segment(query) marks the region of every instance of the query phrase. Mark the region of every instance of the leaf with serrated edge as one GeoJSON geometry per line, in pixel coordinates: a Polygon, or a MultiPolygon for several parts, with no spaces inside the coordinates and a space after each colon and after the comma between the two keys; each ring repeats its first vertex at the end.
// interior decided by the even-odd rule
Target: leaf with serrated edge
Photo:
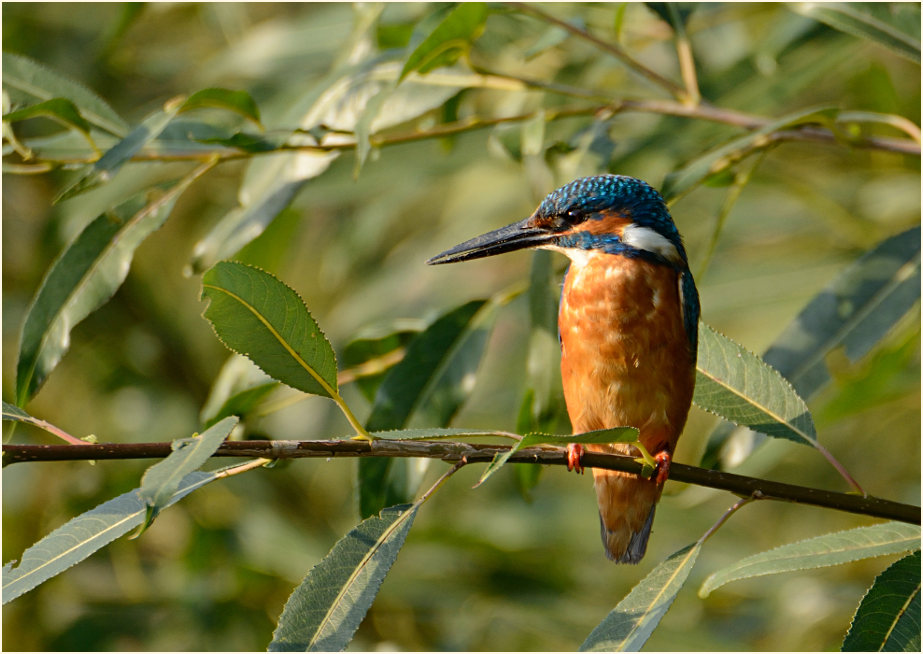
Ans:
{"type": "Polygon", "coordinates": [[[700,597],[705,597],[714,590],[732,581],[771,574],[836,565],[865,558],[912,551],[920,548],[920,527],[897,522],[889,522],[881,524],[832,533],[778,547],[771,550],[747,557],[728,567],[714,573],[707,578],[699,591],[700,597]]]}
{"type": "Polygon", "coordinates": [[[700,321],[696,384],[693,400],[697,406],[733,422],[771,436],[784,438],[803,444],[816,444],[817,438],[813,420],[807,407],[788,381],[758,357],[700,321]]]}
{"type": "Polygon", "coordinates": [[[580,647],[580,651],[639,651],[670,607],[676,596],[683,586],[695,563],[701,547],[701,542],[696,542],[678,551],[659,564],[640,582],[631,591],[591,633],[580,647]]]}
{"type": "Polygon", "coordinates": [[[413,521],[419,505],[401,505],[386,508],[378,515],[365,519],[336,544],[322,561],[311,570],[287,601],[269,647],[269,651],[341,651],[346,647],[373,602],[382,582],[398,555],[413,521]]]}
{"type": "Polygon", "coordinates": [[[842,651],[896,651],[919,652],[921,648],[921,605],[920,598],[921,576],[921,553],[917,551],[895,562],[877,577],[858,607],[842,646],[842,651]]]}
{"type": "Polygon", "coordinates": [[[225,440],[238,421],[236,417],[227,417],[199,435],[191,438],[174,441],[171,454],[167,458],[152,466],[143,475],[138,494],[150,509],[145,526],[165,507],[175,493],[181,480],[188,474],[202,466],[225,440]]]}
{"type": "Polygon", "coordinates": [[[301,297],[291,288],[269,273],[245,264],[224,261],[219,262],[204,274],[202,297],[210,301],[203,315],[210,321],[219,339],[230,349],[248,357],[268,375],[292,387],[307,393],[333,398],[337,396],[336,361],[332,347],[312,317],[301,297]]]}
{"type": "Polygon", "coordinates": [[[39,63],[23,56],[6,52],[2,53],[3,87],[10,87],[40,100],[48,100],[58,97],[67,98],[78,107],[83,117],[93,124],[117,136],[122,136],[128,132],[128,125],[105,101],[84,86],[67,78],[39,63]]]}
{"type": "MultiPolygon", "coordinates": [[[[43,538],[25,551],[18,566],[4,565],[2,595],[4,605],[83,560],[109,543],[143,523],[147,510],[147,505],[138,494],[138,489],[134,489],[102,504],[91,510],[72,519],[43,538]]],[[[175,503],[193,491],[218,478],[220,471],[206,472],[192,472],[183,478],[174,494],[170,497],[165,506],[175,503]]]]}
{"type": "Polygon", "coordinates": [[[70,332],[77,324],[111,298],[127,276],[134,252],[143,240],[162,225],[170,213],[177,198],[206,168],[201,167],[167,190],[159,189],[139,193],[92,221],[62,253],[49,269],[28,312],[23,326],[17,369],[16,389],[18,404],[23,405],[36,393],[47,376],[68,349],[70,332]]]}

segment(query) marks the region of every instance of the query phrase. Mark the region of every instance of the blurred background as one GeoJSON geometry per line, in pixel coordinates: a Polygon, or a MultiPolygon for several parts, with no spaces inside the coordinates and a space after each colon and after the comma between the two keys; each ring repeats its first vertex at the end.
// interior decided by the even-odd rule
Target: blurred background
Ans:
{"type": "MultiPolygon", "coordinates": [[[[351,151],[335,159],[239,257],[274,273],[299,292],[339,354],[357,335],[421,326],[468,299],[488,297],[527,281],[532,255],[526,252],[467,265],[428,268],[423,261],[457,242],[526,216],[547,192],[577,176],[608,171],[640,177],[659,187],[668,173],[743,132],[727,125],[645,112],[508,123],[372,150],[357,177],[351,151]]],[[[118,541],[2,609],[4,650],[265,650],[283,603],[303,575],[359,520],[354,493],[355,462],[304,459],[212,484],[164,513],[139,541],[118,541]]],[[[421,510],[400,556],[352,644],[353,650],[575,650],[596,624],[657,562],[701,536],[736,499],[726,493],[668,483],[646,558],[637,568],[609,564],[600,545],[595,499],[589,478],[546,469],[526,500],[507,469],[472,491],[481,470],[471,467],[452,478],[421,510]]],[[[399,57],[414,27],[437,8],[433,5],[12,3],[3,5],[3,50],[31,57],[92,89],[133,125],[171,97],[214,86],[247,90],[257,102],[267,129],[293,128],[288,109],[345,58],[399,57]],[[357,26],[371,14],[374,26],[357,39],[357,26]]],[[[814,295],[878,241],[920,223],[919,157],[832,143],[785,143],[766,152],[728,215],[710,260],[707,254],[729,188],[700,186],[671,205],[696,274],[704,321],[756,353],[762,353],[814,295]]],[[[74,434],[117,442],[159,441],[188,436],[200,427],[200,412],[228,355],[201,314],[200,278],[188,271],[195,244],[236,204],[246,161],[223,163],[184,194],[167,223],[139,247],[128,278],[112,300],[72,330],[70,350],[26,410],[74,434]]],[[[868,41],[804,16],[795,4],[699,4],[687,23],[703,97],[721,107],[772,118],[818,105],[920,118],[920,66],[868,41]]],[[[733,583],[702,600],[694,592],[707,574],[748,555],[789,542],[877,521],[834,511],[765,502],[745,507],[707,543],[689,582],[648,643],[650,650],[825,650],[838,648],[862,594],[891,558],[733,583]]],[[[809,402],[821,441],[872,494],[914,504],[920,500],[920,304],[861,362],[830,356],[833,383],[809,402]]],[[[602,98],[664,98],[664,94],[589,43],[521,11],[497,5],[465,64],[490,73],[566,86],[565,93],[499,82],[450,93],[401,129],[424,128],[470,116],[493,118],[592,104],[602,98]]],[[[113,183],[58,205],[51,201],[74,174],[3,175],[3,397],[11,402],[22,319],[51,262],[88,221],[135,190],[186,173],[190,163],[129,164],[113,183]]],[[[137,486],[147,462],[21,464],[3,469],[3,562],[17,559],[24,549],[77,514],[137,486]]],[[[452,425],[513,431],[526,382],[529,304],[522,295],[500,309],[472,394],[452,425]]],[[[616,43],[667,78],[680,79],[670,26],[645,4],[542,4],[544,10],[616,43]]],[[[848,489],[817,452],[784,440],[767,444],[734,471],[834,490],[848,489]]],[[[252,434],[274,438],[326,438],[350,432],[331,402],[309,397],[247,423],[252,434]]],[[[694,408],[675,460],[697,464],[717,419],[694,408]]],[[[874,5],[875,17],[920,41],[920,7],[912,3],[874,5]]],[[[369,403],[351,384],[343,391],[358,414],[367,416],[369,403]]],[[[21,425],[16,442],[51,443],[51,436],[21,425]]],[[[548,428],[570,430],[559,409],[548,428]]],[[[902,136],[886,126],[865,135],[902,136]]],[[[56,129],[28,123],[23,133],[56,129]]],[[[426,479],[444,470],[434,462],[426,479]]]]}

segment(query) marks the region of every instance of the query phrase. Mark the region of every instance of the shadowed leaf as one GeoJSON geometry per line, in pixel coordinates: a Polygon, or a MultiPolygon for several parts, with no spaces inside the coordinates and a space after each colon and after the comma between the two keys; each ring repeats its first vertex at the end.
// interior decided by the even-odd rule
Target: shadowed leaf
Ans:
{"type": "Polygon", "coordinates": [[[74,103],[65,98],[53,98],[3,115],[3,122],[15,122],[36,117],[47,117],[79,131],[88,137],[91,127],[89,123],[85,120],[74,103]]]}
{"type": "Polygon", "coordinates": [[[211,323],[219,339],[230,349],[246,356],[271,377],[303,392],[334,398],[337,394],[336,361],[332,347],[313,319],[303,301],[295,291],[269,273],[247,265],[234,262],[220,262],[204,274],[202,297],[210,302],[203,314],[211,323]]]}
{"type": "MultiPolygon", "coordinates": [[[[838,30],[869,41],[886,48],[895,53],[919,64],[921,60],[921,46],[919,40],[871,15],[858,3],[827,3],[807,2],[790,5],[794,11],[826,24],[838,30]]],[[[916,20],[919,24],[919,13],[916,20]]]]}
{"type": "Polygon", "coordinates": [[[464,2],[459,4],[447,13],[439,23],[409,55],[400,74],[401,81],[412,71],[425,73],[438,67],[450,65],[469,50],[472,42],[483,32],[488,12],[486,3],[476,2],[464,2]]]}
{"type": "Polygon", "coordinates": [[[896,651],[919,652],[921,648],[921,620],[920,584],[921,555],[919,550],[890,565],[875,581],[861,601],[842,645],[842,651],[896,651]]]}
{"type": "Polygon", "coordinates": [[[702,543],[696,542],[678,551],[659,564],[627,595],[591,633],[580,647],[580,651],[639,651],[670,607],[676,596],[683,586],[695,563],[702,543]]]}
{"type": "Polygon", "coordinates": [[[268,649],[272,651],[341,651],[346,647],[374,600],[382,582],[398,555],[413,521],[419,505],[402,505],[385,508],[379,515],[365,519],[336,544],[322,561],[312,569],[288,599],[268,649]]]}
{"type": "Polygon", "coordinates": [[[865,558],[912,551],[920,548],[920,527],[896,522],[889,522],[881,524],[832,533],[778,547],[771,550],[747,557],[728,567],[711,574],[705,581],[699,591],[700,597],[705,597],[714,590],[732,581],[771,574],[836,565],[865,558]]]}
{"type": "Polygon", "coordinates": [[[238,114],[260,126],[260,116],[258,107],[250,94],[242,90],[233,90],[221,88],[206,88],[192,94],[185,100],[179,110],[183,112],[205,107],[211,107],[229,110],[238,114]]]}

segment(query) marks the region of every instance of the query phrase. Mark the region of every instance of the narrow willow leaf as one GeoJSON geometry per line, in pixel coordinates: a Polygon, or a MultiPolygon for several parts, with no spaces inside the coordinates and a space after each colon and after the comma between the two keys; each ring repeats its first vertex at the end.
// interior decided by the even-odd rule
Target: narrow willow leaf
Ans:
{"type": "Polygon", "coordinates": [[[699,340],[696,385],[693,400],[700,407],[735,423],[771,436],[789,439],[798,443],[816,445],[817,438],[813,420],[806,405],[787,381],[774,369],[754,355],[700,321],[698,336],[699,340]]]}
{"type": "Polygon", "coordinates": [[[490,430],[481,430],[458,428],[417,428],[415,429],[401,429],[370,432],[374,439],[397,440],[432,440],[453,439],[469,437],[511,436],[507,433],[490,430]]]}
{"type": "Polygon", "coordinates": [[[244,264],[233,262],[220,262],[204,274],[202,297],[210,302],[203,315],[210,321],[219,339],[230,349],[249,358],[271,377],[303,392],[333,398],[337,396],[336,361],[332,347],[310,314],[304,302],[295,291],[269,273],[244,264]]]}
{"type": "Polygon", "coordinates": [[[513,454],[524,448],[545,444],[553,444],[566,445],[575,443],[590,444],[625,443],[638,443],[638,430],[633,427],[616,427],[571,435],[554,435],[535,433],[524,436],[508,451],[497,455],[484,471],[476,486],[483,484],[487,478],[506,463],[513,454]]]}
{"type": "MultiPolygon", "coordinates": [[[[25,551],[18,566],[4,565],[2,595],[4,605],[83,560],[112,541],[142,524],[147,512],[147,505],[139,495],[137,488],[102,504],[91,510],[71,520],[49,534],[25,551]]],[[[183,478],[165,506],[175,503],[193,491],[218,478],[220,471],[208,472],[192,472],[183,478]]]]}
{"type": "MultiPolygon", "coordinates": [[[[441,427],[449,422],[473,389],[475,377],[495,314],[493,303],[489,305],[484,300],[475,300],[453,310],[439,318],[408,345],[403,359],[390,369],[378,389],[366,426],[371,432],[403,428],[412,418],[419,424],[441,427]]],[[[358,462],[358,493],[360,514],[364,517],[372,516],[386,506],[407,501],[413,496],[425,468],[418,461],[374,458],[363,459],[358,462]]]]}
{"type": "Polygon", "coordinates": [[[252,97],[245,91],[220,88],[207,88],[198,91],[189,96],[183,103],[179,110],[183,112],[205,107],[211,107],[225,109],[239,114],[257,125],[261,125],[259,109],[252,97]]]}
{"type": "Polygon", "coordinates": [[[816,108],[792,113],[733,140],[697,158],[682,168],[667,175],[662,186],[662,192],[665,198],[670,201],[711,177],[726,170],[731,166],[753,153],[772,145],[772,141],[766,137],[775,131],[811,123],[831,124],[839,111],[834,108],[816,108]]]}
{"type": "Polygon", "coordinates": [[[896,651],[917,652],[921,651],[921,605],[920,598],[921,576],[921,554],[918,550],[888,567],[875,581],[861,601],[842,646],[842,651],[896,651]]]}
{"type": "Polygon", "coordinates": [[[425,73],[437,67],[450,65],[468,50],[483,30],[487,19],[487,4],[479,2],[467,2],[456,5],[435,28],[409,55],[401,71],[400,77],[402,81],[410,72],[417,71],[425,73]]]}
{"type": "Polygon", "coordinates": [[[312,569],[288,599],[268,649],[272,651],[341,651],[346,647],[373,602],[382,582],[398,555],[418,509],[418,505],[402,505],[385,508],[379,515],[365,519],[336,544],[322,561],[312,569]]]}
{"type": "MultiPolygon", "coordinates": [[[[804,399],[809,399],[829,384],[831,377],[825,357],[831,352],[841,347],[851,363],[855,363],[874,349],[898,322],[918,305],[920,294],[920,227],[917,226],[884,240],[848,267],[814,297],[783,331],[763,356],[763,360],[786,378],[804,399]]],[[[719,425],[710,437],[702,462],[705,467],[715,467],[723,456],[721,451],[733,431],[733,426],[719,425]]],[[[756,435],[746,448],[735,447],[735,461],[741,460],[762,443],[763,437],[756,435]]]]}
{"type": "Polygon", "coordinates": [[[3,121],[12,123],[36,117],[46,117],[57,121],[70,128],[75,129],[88,136],[91,128],[89,122],[85,120],[74,103],[65,98],[54,98],[13,111],[3,116],[3,121]]]}
{"type": "Polygon", "coordinates": [[[84,118],[92,124],[120,137],[125,135],[129,130],[127,123],[103,100],[93,92],[82,85],[69,79],[33,60],[20,55],[4,52],[2,56],[3,86],[8,89],[14,90],[28,98],[33,98],[43,101],[55,98],[66,98],[75,104],[84,118]]]}
{"type": "Polygon", "coordinates": [[[68,349],[71,329],[111,298],[127,276],[134,252],[143,240],[162,225],[171,212],[177,198],[194,180],[208,169],[209,165],[200,167],[172,186],[167,185],[139,193],[93,220],[62,253],[49,269],[26,316],[21,335],[16,384],[17,403],[22,406],[34,395],[68,349]]]}
{"type": "MultiPolygon", "coordinates": [[[[919,64],[921,60],[921,47],[919,39],[888,24],[867,13],[868,10],[857,3],[827,3],[807,2],[792,5],[793,9],[799,13],[826,24],[835,29],[872,42],[888,49],[895,53],[919,64]]],[[[920,22],[918,13],[916,22],[920,22]]]]}
{"type": "Polygon", "coordinates": [[[200,420],[206,429],[228,416],[234,415],[242,418],[254,409],[274,390],[280,387],[280,383],[268,376],[250,360],[238,354],[231,354],[215,379],[208,397],[200,413],[200,420]]]}
{"type": "Polygon", "coordinates": [[[591,633],[580,647],[580,651],[639,651],[670,607],[691,572],[701,548],[701,542],[696,542],[678,551],[659,564],[625,597],[591,633]]]}
{"type": "Polygon", "coordinates": [[[714,573],[707,578],[699,591],[700,597],[704,597],[714,590],[730,582],[757,576],[836,565],[865,558],[912,551],[920,548],[920,527],[897,522],[889,522],[881,524],[832,533],[778,547],[771,550],[747,557],[728,567],[714,573]]]}
{"type": "Polygon", "coordinates": [[[142,530],[148,526],[164,507],[170,503],[182,480],[190,473],[196,470],[204,464],[225,440],[237,423],[237,418],[228,417],[199,435],[191,438],[175,440],[172,444],[172,452],[167,458],[152,466],[143,475],[138,495],[146,504],[148,508],[146,521],[142,526],[142,530]]]}
{"type": "Polygon", "coordinates": [[[82,173],[53,200],[58,203],[111,181],[120,168],[146,145],[158,137],[179,110],[180,103],[174,100],[167,103],[163,110],[158,111],[149,116],[123,139],[103,154],[96,162],[85,167],[82,173]]]}

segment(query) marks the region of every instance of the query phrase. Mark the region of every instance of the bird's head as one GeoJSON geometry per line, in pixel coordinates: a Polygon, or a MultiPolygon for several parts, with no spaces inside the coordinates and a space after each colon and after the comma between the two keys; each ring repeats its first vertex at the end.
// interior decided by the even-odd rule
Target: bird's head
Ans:
{"type": "Polygon", "coordinates": [[[530,217],[466,241],[428,260],[428,264],[443,264],[474,259],[526,248],[540,248],[561,251],[577,262],[584,262],[598,253],[618,254],[631,257],[641,257],[681,269],[687,269],[687,259],[679,234],[660,194],[645,182],[631,177],[616,175],[601,175],[577,179],[549,194],[530,217]]]}

